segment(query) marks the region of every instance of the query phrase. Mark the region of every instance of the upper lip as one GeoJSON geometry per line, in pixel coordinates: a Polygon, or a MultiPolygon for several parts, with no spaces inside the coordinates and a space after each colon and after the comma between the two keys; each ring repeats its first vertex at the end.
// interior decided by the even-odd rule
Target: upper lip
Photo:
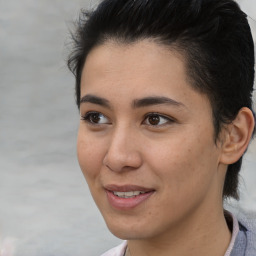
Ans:
{"type": "Polygon", "coordinates": [[[129,184],[125,185],[121,185],[109,184],[103,187],[105,188],[105,189],[109,191],[123,192],[138,191],[147,192],[154,191],[154,189],[150,188],[148,188],[136,185],[131,185],[129,184]]]}

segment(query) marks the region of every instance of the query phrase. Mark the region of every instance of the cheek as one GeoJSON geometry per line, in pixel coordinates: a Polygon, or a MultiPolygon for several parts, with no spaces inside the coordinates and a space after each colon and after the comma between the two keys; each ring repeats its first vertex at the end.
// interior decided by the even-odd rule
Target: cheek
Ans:
{"type": "Polygon", "coordinates": [[[203,145],[197,145],[198,147],[194,149],[192,141],[187,141],[183,143],[174,143],[175,139],[171,142],[162,147],[162,150],[158,149],[160,151],[151,152],[151,156],[154,161],[151,161],[151,168],[157,176],[157,180],[160,181],[158,201],[154,211],[156,218],[167,218],[171,217],[178,220],[182,216],[187,213],[201,203],[207,194],[211,193],[211,188],[214,183],[215,168],[213,163],[210,163],[211,159],[211,153],[209,149],[204,149],[203,145]]]}
{"type": "Polygon", "coordinates": [[[102,145],[102,142],[94,138],[87,133],[83,133],[80,131],[78,132],[77,145],[77,151],[78,161],[81,169],[88,183],[89,183],[91,179],[95,179],[99,173],[101,168],[104,156],[104,145],[102,145]]]}
{"type": "Polygon", "coordinates": [[[163,186],[169,191],[170,190],[177,195],[181,196],[188,193],[198,190],[200,188],[205,189],[211,181],[211,178],[217,169],[218,157],[214,142],[207,137],[198,139],[200,135],[196,136],[191,136],[185,140],[181,139],[187,137],[181,136],[182,138],[178,136],[167,141],[159,147],[156,148],[152,147],[146,147],[151,150],[149,159],[151,159],[152,168],[163,182],[163,186]]]}

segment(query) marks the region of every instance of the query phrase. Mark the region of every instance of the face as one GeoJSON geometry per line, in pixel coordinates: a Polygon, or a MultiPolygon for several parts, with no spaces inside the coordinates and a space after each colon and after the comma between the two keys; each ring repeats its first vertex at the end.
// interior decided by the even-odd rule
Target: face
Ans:
{"type": "Polygon", "coordinates": [[[206,96],[195,91],[190,85],[186,76],[185,63],[183,57],[178,53],[150,41],[145,40],[129,45],[110,42],[104,44],[93,49],[88,56],[83,70],[81,84],[81,119],[79,128],[77,149],[79,163],[86,179],[93,197],[109,228],[117,236],[124,239],[138,239],[153,238],[160,235],[169,233],[183,225],[209,215],[217,208],[221,206],[224,175],[220,165],[221,147],[215,144],[211,105],[206,96]]]}

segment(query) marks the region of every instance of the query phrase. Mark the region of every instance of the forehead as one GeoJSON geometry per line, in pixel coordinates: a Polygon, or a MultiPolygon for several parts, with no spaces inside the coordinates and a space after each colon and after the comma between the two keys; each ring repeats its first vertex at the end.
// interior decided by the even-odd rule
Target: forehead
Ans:
{"type": "Polygon", "coordinates": [[[119,43],[111,41],[99,46],[95,47],[88,55],[83,69],[81,83],[81,97],[87,94],[102,96],[111,100],[116,99],[126,100],[130,102],[135,98],[139,98],[151,96],[166,96],[172,98],[176,101],[193,104],[193,101],[198,101],[197,97],[203,97],[205,101],[208,101],[207,97],[197,92],[190,84],[186,70],[186,64],[184,56],[179,52],[168,48],[155,42],[147,40],[143,40],[131,44],[119,43]],[[195,95],[195,97],[190,96],[195,95]]]}
{"type": "MultiPolygon", "coordinates": [[[[113,41],[109,41],[101,45],[94,48],[88,55],[83,69],[82,76],[82,86],[88,86],[92,80],[110,79],[113,78],[115,83],[126,83],[126,81],[144,80],[161,74],[161,78],[170,73],[170,69],[175,68],[175,73],[182,76],[186,81],[186,77],[183,56],[176,51],[172,51],[166,47],[151,41],[143,40],[131,44],[119,43],[113,41]],[[83,83],[84,79],[87,83],[83,83]]],[[[154,85],[159,88],[159,82],[154,85]]]]}

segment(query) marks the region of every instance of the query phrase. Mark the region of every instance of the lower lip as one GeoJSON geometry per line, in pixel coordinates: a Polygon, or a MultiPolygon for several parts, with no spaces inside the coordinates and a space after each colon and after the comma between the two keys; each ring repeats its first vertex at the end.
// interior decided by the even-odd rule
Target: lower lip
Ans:
{"type": "Polygon", "coordinates": [[[149,198],[154,192],[155,191],[145,193],[131,198],[122,198],[117,196],[113,194],[113,192],[106,190],[108,200],[111,206],[116,209],[121,210],[127,210],[132,209],[141,204],[149,198]]]}

